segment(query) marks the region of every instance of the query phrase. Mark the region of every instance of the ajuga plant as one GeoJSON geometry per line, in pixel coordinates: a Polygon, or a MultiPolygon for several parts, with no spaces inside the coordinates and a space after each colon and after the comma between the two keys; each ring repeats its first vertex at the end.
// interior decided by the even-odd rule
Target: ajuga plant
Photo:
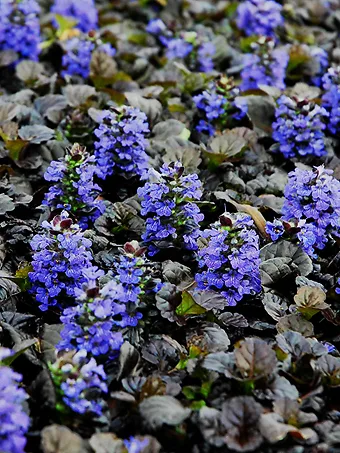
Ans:
{"type": "Polygon", "coordinates": [[[76,306],[65,308],[61,317],[63,328],[61,332],[61,340],[57,347],[60,350],[86,350],[88,355],[104,360],[116,358],[121,346],[123,342],[122,333],[115,331],[115,324],[114,320],[115,316],[120,315],[125,312],[126,308],[124,303],[120,301],[124,292],[122,286],[113,280],[108,281],[105,285],[100,285],[99,278],[104,276],[104,272],[96,267],[91,267],[83,270],[83,276],[85,280],[81,287],[74,290],[76,301],[76,306]]]}
{"type": "Polygon", "coordinates": [[[96,361],[93,357],[89,357],[86,350],[82,349],[78,351],[70,351],[59,355],[54,363],[49,363],[49,370],[56,390],[57,400],[56,409],[62,415],[69,415],[75,413],[89,417],[100,417],[105,407],[104,395],[107,394],[108,390],[106,382],[107,378],[103,365],[98,365],[96,361]]]}
{"type": "Polygon", "coordinates": [[[65,156],[57,161],[52,161],[50,165],[47,169],[44,176],[45,180],[54,183],[46,194],[43,203],[52,210],[57,209],[62,209],[71,213],[79,221],[79,225],[84,229],[91,223],[95,221],[105,210],[105,205],[103,201],[98,198],[101,191],[100,187],[94,182],[94,178],[96,171],[95,157],[89,155],[85,148],[76,143],[67,151],[65,156]]]}
{"type": "Polygon", "coordinates": [[[68,76],[79,76],[84,78],[88,78],[90,74],[90,66],[92,57],[94,50],[98,53],[103,53],[111,57],[114,57],[116,50],[112,47],[110,43],[104,43],[94,34],[79,34],[71,38],[60,42],[64,51],[62,59],[62,70],[61,74],[63,77],[68,76]]]}
{"type": "Polygon", "coordinates": [[[146,28],[147,32],[154,35],[166,49],[166,57],[171,60],[178,59],[184,60],[190,69],[194,71],[205,72],[211,72],[214,68],[213,58],[216,52],[215,44],[206,36],[202,33],[198,33],[194,31],[181,33],[177,35],[171,32],[161,19],[154,19],[149,22],[146,28]]]}
{"type": "Polygon", "coordinates": [[[115,319],[114,323],[122,328],[129,327],[133,327],[137,326],[138,322],[142,317],[142,313],[137,311],[139,307],[145,305],[149,296],[159,291],[162,286],[161,280],[155,277],[155,265],[145,257],[146,248],[140,247],[137,241],[133,241],[125,244],[123,249],[114,264],[113,274],[115,279],[121,286],[122,290],[119,295],[119,299],[125,306],[125,310],[121,314],[121,320],[115,319]]]}
{"type": "Polygon", "coordinates": [[[333,67],[328,69],[327,73],[323,76],[322,81],[324,93],[322,97],[322,106],[327,110],[329,114],[329,118],[327,123],[327,127],[330,132],[335,135],[339,132],[340,128],[340,66],[334,68],[333,67]]]}
{"type": "Polygon", "coordinates": [[[98,176],[103,179],[112,174],[123,176],[127,178],[135,176],[144,176],[148,167],[148,157],[145,151],[148,142],[145,136],[149,133],[149,129],[146,115],[137,108],[127,106],[123,106],[119,108],[110,110],[104,110],[100,117],[100,125],[95,129],[94,134],[98,140],[94,143],[98,172],[98,176]]]}
{"type": "Polygon", "coordinates": [[[234,306],[243,299],[244,295],[253,295],[261,291],[261,283],[259,269],[260,260],[259,253],[259,238],[254,228],[254,223],[250,216],[239,214],[234,215],[230,214],[225,214],[220,217],[220,221],[216,223],[201,233],[200,246],[198,253],[198,263],[200,270],[195,277],[198,289],[215,291],[220,293],[226,300],[226,306],[234,306]]]}
{"type": "Polygon", "coordinates": [[[237,98],[241,91],[234,84],[233,80],[225,76],[221,76],[218,80],[209,84],[208,88],[201,93],[193,97],[194,102],[198,111],[199,120],[196,128],[199,132],[203,132],[212,136],[216,130],[223,130],[233,125],[236,121],[241,119],[246,115],[247,109],[247,105],[241,98],[237,98]]]}
{"type": "Polygon", "coordinates": [[[98,13],[95,4],[94,0],[55,0],[50,11],[54,13],[66,17],[75,19],[77,22],[76,27],[85,32],[97,29],[98,25],[98,13]]]}
{"type": "Polygon", "coordinates": [[[22,379],[22,375],[13,371],[10,367],[5,365],[3,361],[15,353],[10,350],[0,346],[0,451],[4,453],[24,453],[26,442],[25,436],[30,423],[29,417],[24,410],[23,405],[28,396],[24,389],[20,387],[22,379]]]}
{"type": "MultiPolygon", "coordinates": [[[[338,237],[340,236],[340,182],[332,176],[333,171],[325,169],[324,166],[314,167],[314,170],[304,170],[297,168],[288,174],[289,178],[285,190],[285,198],[282,210],[282,220],[286,222],[291,222],[297,229],[297,237],[303,249],[312,257],[317,257],[318,252],[325,247],[331,235],[338,237]]],[[[267,223],[267,231],[273,240],[277,240],[285,232],[283,227],[277,219],[275,222],[267,223]]]]}
{"type": "Polygon", "coordinates": [[[325,148],[325,137],[324,130],[327,128],[325,122],[328,116],[326,109],[309,100],[300,100],[283,95],[277,100],[278,105],[275,112],[275,120],[273,124],[273,137],[278,143],[278,150],[283,154],[285,158],[312,156],[320,157],[328,153],[325,148]]]}
{"type": "Polygon", "coordinates": [[[154,255],[162,248],[166,248],[170,246],[181,247],[188,250],[197,250],[196,240],[199,235],[199,224],[204,217],[196,203],[202,197],[202,185],[197,174],[184,175],[184,168],[180,162],[175,163],[163,164],[159,171],[150,168],[148,175],[148,182],[142,187],[138,189],[138,195],[141,200],[141,215],[146,217],[146,230],[142,237],[143,241],[148,245],[148,252],[150,256],[154,255]]]}
{"type": "Polygon", "coordinates": [[[72,299],[75,295],[74,289],[84,281],[83,271],[91,266],[92,255],[90,249],[92,244],[90,240],[85,237],[78,224],[74,224],[66,211],[63,211],[60,216],[56,216],[51,222],[45,221],[42,223],[43,233],[35,235],[30,243],[34,253],[32,263],[33,271],[29,273],[29,278],[32,284],[30,291],[34,296],[39,304],[42,311],[46,311],[51,306],[61,306],[67,303],[71,303],[72,299]]]}
{"type": "Polygon", "coordinates": [[[284,20],[282,14],[282,5],[273,0],[245,0],[238,3],[236,22],[238,27],[248,36],[253,35],[261,35],[276,38],[276,34],[275,32],[277,27],[283,24],[284,20]]]}
{"type": "Polygon", "coordinates": [[[0,3],[1,8],[0,23],[0,51],[7,50],[11,50],[17,52],[20,58],[31,59],[37,62],[40,51],[39,47],[40,37],[40,27],[39,18],[40,8],[37,1],[33,0],[5,0],[0,3]]]}
{"type": "Polygon", "coordinates": [[[138,307],[146,302],[148,295],[154,293],[160,289],[161,285],[160,280],[153,277],[154,265],[144,256],[145,248],[140,248],[136,240],[124,246],[114,263],[112,271],[104,279],[104,272],[96,267],[87,268],[83,273],[85,280],[81,288],[75,288],[76,305],[65,309],[61,317],[64,327],[61,333],[61,341],[57,347],[61,350],[73,349],[77,350],[84,349],[97,360],[104,361],[116,358],[124,339],[120,329],[137,326],[138,322],[142,317],[142,313],[138,311],[138,307]]]}
{"type": "Polygon", "coordinates": [[[288,46],[290,58],[290,64],[288,65],[287,78],[293,81],[301,80],[320,87],[322,83],[322,77],[325,73],[329,65],[329,60],[327,52],[323,48],[316,46],[312,46],[305,44],[296,44],[288,46]]]}
{"type": "Polygon", "coordinates": [[[285,82],[286,70],[290,56],[284,48],[275,48],[275,41],[271,38],[261,37],[250,45],[251,53],[246,54],[244,58],[243,68],[241,74],[242,82],[240,86],[241,90],[258,89],[260,84],[275,87],[281,89],[285,89],[285,82]]]}

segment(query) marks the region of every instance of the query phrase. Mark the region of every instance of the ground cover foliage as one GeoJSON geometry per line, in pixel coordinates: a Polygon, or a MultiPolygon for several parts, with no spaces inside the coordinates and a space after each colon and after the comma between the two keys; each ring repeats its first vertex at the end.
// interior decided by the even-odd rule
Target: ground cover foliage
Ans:
{"type": "Polygon", "coordinates": [[[340,270],[340,143],[340,0],[248,0],[238,1],[171,0],[97,1],[0,0],[0,452],[56,453],[261,452],[315,453],[340,451],[340,270]]]}

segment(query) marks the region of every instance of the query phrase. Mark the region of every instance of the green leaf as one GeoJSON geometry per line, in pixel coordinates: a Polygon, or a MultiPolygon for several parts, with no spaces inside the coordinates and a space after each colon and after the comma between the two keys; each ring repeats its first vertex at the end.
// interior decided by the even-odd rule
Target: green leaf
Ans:
{"type": "Polygon", "coordinates": [[[190,406],[191,409],[194,410],[199,410],[203,407],[206,406],[206,402],[203,400],[197,400],[199,401],[194,401],[190,406]]]}
{"type": "Polygon", "coordinates": [[[28,349],[32,346],[36,344],[38,340],[34,338],[35,339],[28,339],[13,347],[14,354],[2,360],[1,363],[5,365],[10,366],[14,361],[17,358],[28,349]]]}
{"type": "Polygon", "coordinates": [[[148,35],[145,33],[133,33],[128,36],[128,41],[133,44],[141,45],[142,46],[146,46],[147,44],[147,39],[148,35]]]}
{"type": "Polygon", "coordinates": [[[194,400],[196,396],[197,391],[196,393],[195,387],[191,386],[185,386],[187,387],[183,387],[182,392],[188,400],[194,400]]]}
{"type": "Polygon", "coordinates": [[[259,36],[253,35],[252,36],[241,38],[240,43],[240,45],[242,52],[251,53],[252,51],[251,44],[257,41],[259,36]]]}
{"type": "Polygon", "coordinates": [[[78,22],[78,20],[76,20],[73,18],[66,17],[59,14],[55,14],[55,19],[58,25],[58,33],[57,33],[59,36],[63,34],[64,32],[69,30],[73,28],[78,22]]]}
{"type": "Polygon", "coordinates": [[[176,314],[181,316],[196,315],[205,313],[206,311],[204,308],[195,303],[194,299],[192,297],[189,292],[185,291],[183,292],[182,293],[182,301],[180,305],[176,308],[176,314]]]}
{"type": "Polygon", "coordinates": [[[234,160],[240,157],[240,155],[244,152],[248,145],[247,141],[241,136],[237,133],[231,130],[228,130],[222,135],[216,137],[211,141],[210,145],[211,151],[204,151],[204,155],[209,159],[209,165],[211,169],[215,169],[224,162],[234,160]]]}
{"type": "Polygon", "coordinates": [[[23,149],[29,144],[29,140],[19,139],[15,139],[17,140],[9,140],[5,142],[6,148],[8,149],[9,153],[9,157],[14,161],[18,161],[20,157],[20,155],[23,149]]]}
{"type": "Polygon", "coordinates": [[[311,319],[314,315],[320,311],[325,310],[331,307],[325,302],[326,298],[326,294],[321,288],[315,287],[304,286],[299,289],[297,293],[294,297],[294,300],[298,308],[298,310],[307,320],[311,319]]]}

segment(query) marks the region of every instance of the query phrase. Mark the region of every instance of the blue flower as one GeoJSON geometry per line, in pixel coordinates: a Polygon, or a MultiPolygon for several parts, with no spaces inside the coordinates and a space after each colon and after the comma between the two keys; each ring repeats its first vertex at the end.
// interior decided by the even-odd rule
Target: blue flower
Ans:
{"type": "Polygon", "coordinates": [[[336,68],[329,68],[327,72],[322,79],[323,89],[325,93],[322,97],[322,106],[326,109],[329,114],[329,118],[327,123],[327,127],[330,132],[335,135],[339,132],[340,128],[340,65],[336,68]]]}
{"type": "Polygon", "coordinates": [[[269,38],[260,38],[259,40],[251,45],[253,53],[245,54],[243,68],[241,72],[242,83],[240,87],[243,90],[258,89],[261,84],[278,88],[282,90],[285,89],[285,82],[286,70],[289,59],[289,55],[285,49],[275,48],[275,41],[269,38]]]}
{"type": "Polygon", "coordinates": [[[312,257],[316,256],[317,250],[322,250],[325,246],[330,235],[339,236],[340,220],[340,182],[332,176],[333,171],[324,169],[324,166],[315,167],[314,171],[304,170],[298,168],[288,174],[289,178],[288,183],[285,189],[285,199],[282,210],[283,216],[283,220],[293,222],[300,230],[297,235],[303,249],[312,257]]]}
{"type": "Polygon", "coordinates": [[[199,132],[204,132],[211,136],[214,134],[216,128],[223,130],[228,127],[232,123],[241,119],[246,115],[247,109],[247,105],[238,99],[236,99],[240,92],[238,88],[235,87],[232,80],[222,76],[217,83],[211,83],[208,88],[208,89],[193,97],[194,102],[202,119],[200,119],[196,127],[199,132]]]}
{"type": "Polygon", "coordinates": [[[275,218],[274,222],[266,222],[266,231],[270,236],[272,241],[276,241],[277,240],[282,236],[284,232],[284,228],[282,222],[276,219],[275,218]]]}
{"type": "Polygon", "coordinates": [[[90,39],[87,35],[81,35],[61,42],[64,52],[62,59],[62,65],[63,69],[61,73],[62,77],[78,75],[84,78],[88,78],[90,74],[90,65],[92,57],[92,53],[95,51],[104,53],[112,57],[115,55],[116,51],[109,43],[103,43],[99,40],[90,39]]]}
{"type": "Polygon", "coordinates": [[[241,1],[237,9],[237,15],[236,22],[239,29],[243,30],[247,36],[254,35],[261,35],[276,38],[275,31],[278,26],[283,25],[284,20],[281,14],[282,10],[282,6],[274,0],[246,0],[245,1],[241,1]]]}
{"type": "Polygon", "coordinates": [[[193,45],[190,43],[181,38],[175,38],[168,41],[166,54],[167,58],[172,59],[183,59],[186,57],[191,53],[193,49],[193,45]]]}
{"type": "Polygon", "coordinates": [[[12,351],[6,348],[0,347],[0,451],[4,453],[24,453],[26,442],[25,435],[28,430],[30,421],[28,416],[23,408],[23,403],[29,398],[24,389],[20,387],[22,376],[18,373],[14,372],[10,367],[1,364],[2,360],[14,354],[12,351]]]}
{"type": "Polygon", "coordinates": [[[138,439],[132,436],[128,439],[124,440],[124,444],[127,449],[127,453],[141,453],[149,444],[149,439],[146,438],[142,439],[138,439]]]}
{"type": "Polygon", "coordinates": [[[85,149],[78,144],[74,144],[70,150],[66,153],[65,157],[61,158],[57,161],[52,161],[50,165],[47,169],[44,176],[47,181],[54,182],[45,196],[42,204],[48,206],[52,209],[61,209],[71,212],[78,220],[80,225],[83,229],[87,228],[89,223],[94,221],[105,211],[105,205],[103,201],[98,198],[101,191],[100,187],[94,183],[94,177],[96,172],[95,157],[88,154],[85,149]]]}
{"type": "Polygon", "coordinates": [[[56,388],[58,399],[57,409],[63,411],[68,410],[82,415],[101,416],[105,405],[103,397],[108,391],[106,382],[107,378],[106,374],[102,365],[98,365],[96,361],[93,357],[89,358],[86,350],[82,349],[76,352],[72,351],[63,355],[59,356],[55,363],[49,365],[51,376],[56,388]]]}
{"type": "Polygon", "coordinates": [[[325,120],[328,116],[326,109],[310,101],[305,100],[301,101],[283,95],[277,100],[278,106],[275,112],[275,121],[272,126],[273,128],[273,138],[278,142],[280,151],[286,159],[298,156],[304,157],[310,155],[320,157],[326,154],[324,129],[326,129],[325,120]]]}
{"type": "Polygon", "coordinates": [[[72,18],[77,20],[77,27],[81,30],[86,33],[92,30],[97,29],[98,25],[98,14],[96,6],[94,0],[54,0],[54,3],[51,9],[53,13],[72,18]]]}
{"type": "Polygon", "coordinates": [[[145,137],[149,130],[146,114],[136,108],[124,106],[113,111],[107,110],[103,111],[100,125],[95,129],[94,134],[98,140],[95,144],[95,154],[98,171],[98,176],[104,179],[108,176],[114,174],[118,174],[127,177],[131,177],[136,175],[141,176],[145,174],[148,167],[148,157],[145,151],[148,142],[145,137]]]}
{"type": "Polygon", "coordinates": [[[38,4],[35,0],[2,0],[1,4],[0,27],[0,50],[13,50],[19,54],[20,59],[29,59],[37,61],[40,51],[39,47],[40,39],[40,27],[39,18],[40,8],[38,4]]]}
{"type": "Polygon", "coordinates": [[[210,228],[203,231],[202,236],[205,245],[202,246],[198,252],[198,260],[200,271],[195,276],[198,289],[220,292],[226,298],[226,306],[235,306],[246,295],[252,294],[253,295],[261,291],[261,285],[259,269],[260,260],[259,253],[259,238],[255,231],[252,219],[248,216],[238,214],[234,216],[227,216],[225,215],[221,217],[221,224],[215,224],[210,228]]]}
{"type": "Polygon", "coordinates": [[[50,223],[45,221],[41,224],[45,231],[44,234],[38,234],[34,236],[31,242],[31,246],[34,251],[32,265],[33,271],[29,273],[29,278],[32,284],[30,292],[35,295],[36,299],[40,304],[40,309],[45,312],[50,306],[59,305],[64,302],[75,296],[75,288],[80,285],[84,281],[83,270],[91,266],[92,255],[90,249],[92,244],[90,240],[86,239],[77,224],[73,225],[71,219],[68,218],[68,213],[64,210],[60,216],[56,216],[50,223]]]}
{"type": "Polygon", "coordinates": [[[163,164],[159,173],[151,168],[148,175],[151,182],[147,182],[143,187],[138,189],[138,195],[142,200],[141,205],[142,207],[141,214],[146,217],[146,230],[142,237],[143,241],[150,244],[149,251],[149,255],[155,255],[161,246],[161,242],[178,246],[180,245],[189,250],[193,250],[197,249],[196,240],[199,234],[199,224],[204,218],[195,202],[201,199],[202,193],[202,188],[201,183],[196,174],[183,175],[183,168],[180,162],[169,164],[163,164]]]}
{"type": "Polygon", "coordinates": [[[82,349],[87,351],[88,356],[103,357],[106,359],[112,359],[116,358],[123,341],[122,333],[114,331],[114,326],[113,317],[124,313],[126,309],[125,305],[120,302],[121,296],[124,292],[122,286],[117,283],[109,282],[102,288],[99,287],[97,279],[105,274],[97,268],[87,268],[83,275],[85,280],[81,288],[75,288],[76,304],[78,305],[64,309],[61,320],[64,326],[61,332],[61,340],[57,346],[58,350],[63,350],[74,349],[78,351],[82,349]]]}

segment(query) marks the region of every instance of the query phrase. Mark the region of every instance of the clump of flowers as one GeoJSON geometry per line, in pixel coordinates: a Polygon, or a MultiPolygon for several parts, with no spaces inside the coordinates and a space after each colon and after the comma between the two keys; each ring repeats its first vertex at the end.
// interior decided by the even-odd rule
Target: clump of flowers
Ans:
{"type": "Polygon", "coordinates": [[[235,86],[232,79],[222,76],[216,83],[212,82],[207,89],[200,94],[193,97],[193,101],[195,102],[200,118],[196,128],[199,132],[203,132],[212,136],[216,129],[222,130],[231,126],[235,121],[240,120],[246,115],[247,109],[247,105],[241,98],[237,98],[241,91],[235,86]]]}
{"type": "Polygon", "coordinates": [[[44,178],[48,181],[54,182],[45,196],[43,204],[48,206],[52,209],[62,209],[68,211],[78,219],[81,227],[85,229],[89,222],[93,222],[105,211],[105,205],[103,201],[98,198],[101,190],[99,186],[94,183],[94,176],[96,172],[95,157],[88,154],[85,148],[76,143],[72,147],[65,156],[57,161],[52,161],[45,173],[44,178]]]}
{"type": "Polygon", "coordinates": [[[97,29],[98,25],[98,14],[96,6],[94,0],[54,0],[54,3],[51,9],[51,12],[77,20],[77,27],[84,32],[89,32],[89,31],[97,29]]]}
{"type": "Polygon", "coordinates": [[[289,59],[289,55],[284,48],[275,48],[275,44],[274,39],[262,37],[259,40],[251,44],[252,53],[246,54],[244,58],[244,65],[241,73],[242,83],[240,87],[243,90],[258,89],[260,84],[275,87],[281,89],[285,89],[285,82],[286,70],[289,59]]]}
{"type": "Polygon", "coordinates": [[[183,247],[189,250],[197,250],[196,240],[199,235],[199,224],[204,217],[196,203],[202,197],[202,185],[197,174],[183,175],[184,169],[180,162],[163,165],[158,172],[151,168],[148,175],[149,181],[143,187],[138,189],[138,195],[141,199],[141,215],[146,217],[146,230],[142,237],[143,241],[149,245],[148,251],[151,256],[155,254],[160,248],[167,247],[171,244],[173,246],[183,247]]]}
{"type": "Polygon", "coordinates": [[[71,351],[60,356],[53,364],[49,363],[49,368],[53,382],[56,388],[56,392],[58,397],[57,410],[63,413],[67,413],[71,411],[81,415],[96,416],[100,417],[106,404],[102,396],[108,392],[106,381],[107,377],[102,365],[98,365],[96,361],[93,357],[89,358],[86,350],[80,350],[78,351],[71,351]]]}
{"type": "Polygon", "coordinates": [[[58,346],[59,350],[74,349],[78,350],[84,349],[91,355],[108,359],[114,359],[117,355],[123,342],[122,334],[116,330],[136,326],[143,315],[136,310],[144,300],[148,293],[160,290],[161,284],[159,280],[153,278],[153,266],[143,255],[146,248],[140,248],[137,242],[133,241],[125,244],[123,253],[116,259],[113,270],[106,278],[106,283],[102,284],[100,279],[104,276],[104,272],[96,267],[86,269],[83,273],[85,280],[81,288],[75,288],[76,306],[66,308],[61,317],[64,327],[61,333],[61,341],[58,346]]]}
{"type": "Polygon", "coordinates": [[[34,251],[32,265],[33,271],[29,273],[29,278],[32,284],[30,291],[36,298],[40,305],[40,310],[45,311],[51,306],[59,306],[64,302],[75,296],[75,288],[82,284],[84,280],[83,273],[84,269],[91,267],[91,263],[92,255],[90,249],[92,244],[90,240],[86,238],[78,225],[73,223],[69,217],[67,212],[63,211],[61,215],[56,217],[50,222],[45,221],[41,224],[45,231],[43,234],[36,234],[31,241],[31,247],[34,251]]]}
{"type": "Polygon", "coordinates": [[[3,347],[0,347],[0,451],[4,453],[24,453],[26,442],[25,435],[29,426],[29,418],[23,409],[23,404],[28,397],[24,389],[19,386],[22,380],[21,374],[15,372],[9,367],[1,363],[5,359],[13,354],[11,350],[3,347]]]}
{"type": "Polygon", "coordinates": [[[69,76],[80,76],[84,78],[88,78],[90,74],[90,67],[93,51],[105,53],[111,57],[115,56],[116,50],[108,43],[104,43],[99,39],[94,38],[87,35],[78,35],[61,42],[64,52],[62,59],[62,65],[63,69],[61,73],[62,77],[69,76]]]}
{"type": "Polygon", "coordinates": [[[95,144],[95,154],[98,171],[98,176],[103,179],[112,174],[120,175],[128,178],[134,176],[141,176],[145,174],[148,167],[148,157],[145,151],[148,142],[145,137],[149,130],[146,114],[137,108],[126,106],[111,110],[104,110],[101,115],[100,121],[100,125],[95,129],[94,134],[98,140],[95,144]]]}
{"type": "Polygon", "coordinates": [[[6,0],[1,2],[0,29],[0,50],[12,50],[18,53],[20,58],[25,58],[36,61],[38,61],[40,36],[40,27],[39,18],[40,8],[38,4],[35,0],[6,0]]]}
{"type": "Polygon", "coordinates": [[[133,241],[124,245],[124,253],[119,256],[114,265],[114,269],[115,273],[114,278],[121,286],[121,290],[117,300],[125,304],[125,310],[121,314],[121,320],[115,320],[114,323],[122,328],[129,327],[133,327],[137,326],[138,322],[142,317],[142,313],[137,311],[138,307],[143,303],[148,295],[159,291],[162,286],[161,281],[153,276],[154,270],[152,264],[144,255],[146,249],[139,246],[138,242],[133,241]]]}
{"type": "Polygon", "coordinates": [[[92,267],[85,270],[83,273],[85,280],[81,288],[75,288],[76,306],[65,308],[60,319],[64,326],[61,332],[61,341],[58,345],[59,350],[75,349],[76,350],[86,350],[88,355],[104,357],[114,359],[117,355],[123,342],[122,333],[113,331],[115,324],[113,317],[125,313],[125,305],[121,302],[124,292],[122,286],[112,280],[100,287],[98,279],[104,276],[104,272],[96,267],[92,267]]]}
{"type": "Polygon", "coordinates": [[[282,14],[282,5],[273,0],[244,0],[246,1],[241,1],[237,9],[237,16],[236,21],[238,28],[242,30],[247,36],[254,35],[261,35],[275,38],[275,32],[277,27],[282,25],[284,21],[282,14]]]}
{"type": "Polygon", "coordinates": [[[275,112],[275,121],[272,126],[273,128],[273,137],[278,143],[279,149],[285,158],[290,158],[300,156],[304,157],[310,155],[320,157],[326,154],[324,129],[325,131],[326,126],[324,122],[329,113],[322,107],[309,100],[300,100],[283,95],[277,100],[278,106],[275,112]]]}
{"type": "Polygon", "coordinates": [[[183,59],[191,70],[203,72],[211,72],[214,68],[213,58],[216,52],[215,45],[208,38],[201,33],[194,32],[186,32],[176,35],[169,31],[163,21],[159,19],[155,19],[150,21],[146,28],[146,31],[154,35],[166,49],[166,57],[171,60],[176,59],[183,59]]]}
{"type": "Polygon", "coordinates": [[[220,217],[220,223],[213,224],[212,227],[203,231],[201,240],[203,244],[198,253],[198,261],[201,271],[197,273],[195,277],[198,289],[220,292],[226,298],[226,306],[235,306],[246,295],[255,294],[261,292],[261,283],[259,269],[260,260],[259,251],[259,238],[254,229],[254,223],[250,216],[239,214],[234,216],[228,215],[224,215],[220,217]]]}
{"type": "Polygon", "coordinates": [[[327,72],[322,79],[323,88],[325,92],[322,98],[322,105],[329,113],[329,119],[327,123],[327,127],[330,132],[335,135],[337,134],[340,128],[340,65],[336,68],[329,68],[327,72]]]}
{"type": "Polygon", "coordinates": [[[322,250],[325,246],[330,235],[340,236],[340,182],[332,176],[333,171],[325,169],[324,166],[320,166],[311,171],[297,168],[288,174],[289,178],[288,183],[285,189],[285,199],[282,210],[284,221],[293,222],[299,229],[297,236],[303,248],[310,256],[315,257],[315,249],[322,250]]]}

